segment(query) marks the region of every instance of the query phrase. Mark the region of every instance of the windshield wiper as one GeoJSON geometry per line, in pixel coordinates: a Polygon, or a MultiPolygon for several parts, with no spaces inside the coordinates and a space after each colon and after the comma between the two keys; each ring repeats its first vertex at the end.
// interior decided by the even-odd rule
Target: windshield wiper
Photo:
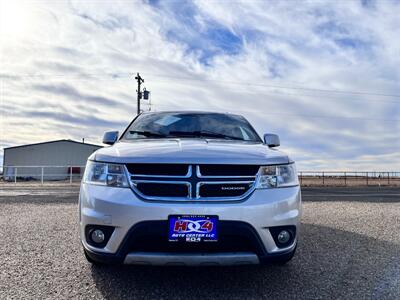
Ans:
{"type": "Polygon", "coordinates": [[[203,137],[219,138],[226,139],[239,140],[243,140],[243,138],[232,136],[226,135],[224,134],[207,131],[170,131],[169,134],[172,135],[176,136],[203,137]]]}
{"type": "Polygon", "coordinates": [[[132,130],[128,132],[131,134],[136,134],[134,133],[145,136],[146,137],[167,137],[167,135],[159,133],[148,131],[142,131],[132,130]]]}

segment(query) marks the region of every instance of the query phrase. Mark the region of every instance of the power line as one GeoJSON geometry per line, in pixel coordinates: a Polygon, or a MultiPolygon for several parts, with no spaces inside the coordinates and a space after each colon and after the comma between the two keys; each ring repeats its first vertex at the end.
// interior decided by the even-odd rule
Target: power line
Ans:
{"type": "Polygon", "coordinates": [[[282,115],[298,117],[316,118],[325,119],[350,119],[359,120],[372,121],[391,122],[400,122],[400,119],[395,119],[375,118],[370,118],[356,117],[336,116],[325,116],[315,115],[301,114],[281,113],[267,112],[263,112],[263,114],[268,115],[282,115]]]}
{"type": "MultiPolygon", "coordinates": [[[[320,118],[318,119],[349,119],[370,121],[393,122],[400,122],[400,119],[371,118],[355,117],[333,116],[325,116],[302,114],[280,113],[268,112],[263,113],[269,115],[283,115],[295,117],[320,118]]],[[[113,79],[124,78],[129,78],[133,73],[101,73],[92,73],[90,74],[86,74],[84,75],[101,76],[112,76],[113,79]]],[[[174,78],[182,79],[184,78],[189,80],[200,81],[214,81],[228,83],[234,83],[230,81],[214,80],[200,79],[183,77],[172,77],[174,78]]],[[[62,77],[67,75],[63,74],[34,74],[33,76],[37,77],[44,76],[58,76],[62,77]]],[[[154,74],[149,73],[150,76],[169,78],[173,76],[154,74]]],[[[297,95],[305,97],[319,97],[315,95],[293,94],[292,92],[291,96],[297,96],[297,95]]],[[[347,99],[349,101],[365,101],[384,102],[384,101],[365,100],[347,99]]],[[[250,83],[245,83],[235,82],[235,84],[250,85],[255,85],[250,83]]],[[[366,95],[379,95],[372,93],[363,93],[366,95]]],[[[286,95],[281,93],[275,93],[271,92],[272,94],[281,95],[286,95]]],[[[398,103],[400,102],[394,101],[389,101],[392,103],[398,103]]],[[[271,87],[268,85],[258,85],[260,86],[271,87]]],[[[26,77],[31,77],[31,75],[26,75],[26,77]]],[[[388,97],[390,95],[384,94],[388,97]]],[[[179,83],[179,81],[173,81],[179,83]]],[[[338,99],[337,97],[332,99],[338,99]]],[[[138,106],[139,110],[141,108],[138,106]]]]}
{"type": "MultiPolygon", "coordinates": [[[[361,91],[344,90],[326,89],[322,89],[309,87],[297,86],[275,85],[270,84],[233,81],[222,80],[216,79],[210,79],[189,77],[147,73],[147,75],[157,77],[178,79],[190,81],[199,81],[216,82],[228,84],[248,86],[254,86],[272,88],[281,89],[302,90],[306,91],[327,93],[360,95],[385,97],[400,98],[400,94],[390,94],[373,92],[361,91]]],[[[5,76],[3,75],[2,79],[17,79],[20,77],[24,78],[47,77],[67,77],[78,78],[102,76],[111,77],[111,79],[125,79],[132,75],[132,73],[85,73],[83,74],[74,75],[58,74],[10,74],[5,76]]],[[[309,95],[299,94],[306,96],[316,96],[314,95],[309,95]]],[[[174,82],[178,82],[175,79],[174,82]]]]}
{"type": "Polygon", "coordinates": [[[30,78],[34,78],[39,77],[37,78],[46,77],[68,77],[72,78],[85,79],[85,77],[111,77],[111,79],[128,78],[134,74],[132,73],[92,73],[70,74],[59,74],[55,73],[55,74],[48,73],[44,74],[43,73],[41,74],[0,74],[0,79],[9,79],[30,78]]]}
{"type": "Polygon", "coordinates": [[[350,94],[357,95],[369,95],[374,96],[391,97],[400,98],[400,94],[393,94],[377,93],[361,91],[340,90],[326,89],[322,89],[306,87],[295,86],[273,85],[269,84],[253,83],[246,82],[230,81],[214,79],[192,78],[186,77],[172,76],[168,75],[154,74],[149,73],[148,75],[156,77],[168,77],[185,80],[192,81],[207,81],[225,83],[238,85],[257,86],[267,87],[272,88],[287,89],[302,90],[332,93],[350,94]]]}
{"type": "MultiPolygon", "coordinates": [[[[318,98],[322,100],[326,99],[339,100],[344,100],[348,102],[366,102],[383,103],[400,104],[400,101],[382,100],[367,99],[363,98],[364,99],[345,98],[338,96],[337,97],[324,95],[323,96],[314,94],[295,93],[281,92],[273,91],[270,91],[266,92],[262,92],[262,95],[269,95],[276,96],[274,95],[285,96],[295,96],[307,98],[318,98]]],[[[172,82],[172,80],[155,80],[155,82],[172,82]]],[[[180,84],[186,84],[181,82],[177,81],[179,82],[174,82],[180,84]]]]}

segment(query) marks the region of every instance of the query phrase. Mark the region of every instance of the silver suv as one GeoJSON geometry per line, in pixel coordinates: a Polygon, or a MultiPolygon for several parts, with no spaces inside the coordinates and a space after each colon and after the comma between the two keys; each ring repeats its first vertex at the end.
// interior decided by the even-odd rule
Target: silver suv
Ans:
{"type": "Polygon", "coordinates": [[[204,112],[150,112],[137,116],[119,138],[118,132],[106,132],[102,142],[113,146],[99,149],[89,157],[80,191],[79,202],[81,240],[86,258],[93,263],[112,263],[158,265],[224,265],[255,264],[272,262],[285,263],[293,257],[296,249],[301,211],[301,194],[294,162],[286,155],[274,149],[280,144],[278,136],[266,133],[263,141],[246,119],[239,115],[204,112]]]}

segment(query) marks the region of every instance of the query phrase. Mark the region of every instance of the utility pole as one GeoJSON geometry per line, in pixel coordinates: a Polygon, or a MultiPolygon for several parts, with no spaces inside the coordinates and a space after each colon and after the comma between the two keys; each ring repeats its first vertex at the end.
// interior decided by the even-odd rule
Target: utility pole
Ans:
{"type": "Polygon", "coordinates": [[[138,72],[137,75],[135,78],[136,79],[138,84],[137,91],[137,114],[139,115],[141,111],[140,110],[140,102],[142,94],[141,91],[141,83],[144,83],[144,81],[139,74],[138,72]]]}

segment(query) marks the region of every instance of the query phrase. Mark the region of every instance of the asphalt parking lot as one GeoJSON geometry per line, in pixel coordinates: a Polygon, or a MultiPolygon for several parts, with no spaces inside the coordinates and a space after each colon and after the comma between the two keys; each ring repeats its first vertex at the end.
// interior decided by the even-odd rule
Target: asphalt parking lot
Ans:
{"type": "Polygon", "coordinates": [[[212,298],[241,299],[245,298],[296,299],[367,299],[400,299],[400,188],[379,187],[345,188],[303,188],[303,213],[301,235],[298,251],[292,261],[284,266],[213,267],[193,268],[171,267],[136,267],[132,266],[114,267],[94,267],[87,263],[82,253],[78,235],[77,210],[77,187],[15,187],[11,185],[0,186],[0,253],[1,257],[0,280],[0,299],[13,298],[93,298],[97,299],[144,298],[172,298],[177,299],[212,298]]]}

